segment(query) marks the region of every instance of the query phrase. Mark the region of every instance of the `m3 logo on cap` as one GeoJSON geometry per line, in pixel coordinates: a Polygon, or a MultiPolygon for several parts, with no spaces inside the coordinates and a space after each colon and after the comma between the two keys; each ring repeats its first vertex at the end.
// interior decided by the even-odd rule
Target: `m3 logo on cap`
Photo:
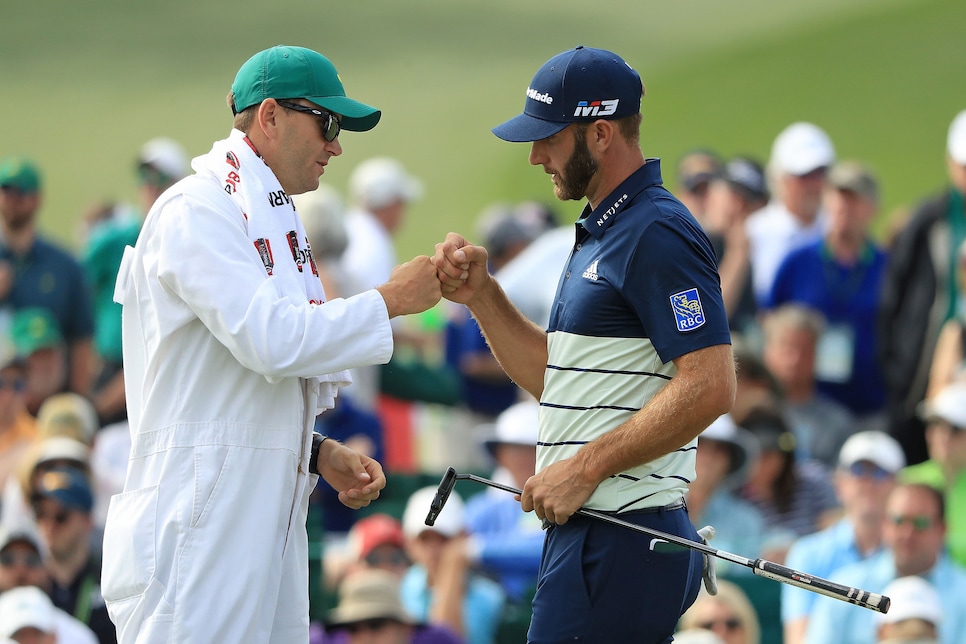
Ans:
{"type": "Polygon", "coordinates": [[[575,110],[573,116],[578,117],[594,116],[599,117],[609,116],[615,113],[619,103],[619,99],[608,99],[610,100],[590,101],[579,101],[575,110]]]}
{"type": "Polygon", "coordinates": [[[692,288],[670,296],[670,303],[675,316],[676,324],[678,331],[684,332],[693,330],[703,325],[706,321],[697,288],[692,288]]]}

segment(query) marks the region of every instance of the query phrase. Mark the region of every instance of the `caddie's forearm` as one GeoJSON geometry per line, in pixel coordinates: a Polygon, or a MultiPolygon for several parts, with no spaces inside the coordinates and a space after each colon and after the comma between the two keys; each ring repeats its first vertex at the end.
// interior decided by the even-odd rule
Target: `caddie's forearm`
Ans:
{"type": "Polygon", "coordinates": [[[470,311],[479,324],[490,348],[502,367],[514,382],[539,400],[542,393],[548,356],[546,332],[523,315],[511,302],[495,279],[491,279],[489,286],[475,298],[469,307],[470,311]]]}

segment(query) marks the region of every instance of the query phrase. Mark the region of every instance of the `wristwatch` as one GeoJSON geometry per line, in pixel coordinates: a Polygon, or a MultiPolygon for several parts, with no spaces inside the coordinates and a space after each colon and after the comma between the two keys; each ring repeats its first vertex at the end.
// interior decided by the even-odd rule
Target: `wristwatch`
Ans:
{"type": "Polygon", "coordinates": [[[318,458],[321,445],[328,437],[318,432],[313,432],[309,466],[308,467],[309,474],[320,474],[318,467],[318,458]]]}

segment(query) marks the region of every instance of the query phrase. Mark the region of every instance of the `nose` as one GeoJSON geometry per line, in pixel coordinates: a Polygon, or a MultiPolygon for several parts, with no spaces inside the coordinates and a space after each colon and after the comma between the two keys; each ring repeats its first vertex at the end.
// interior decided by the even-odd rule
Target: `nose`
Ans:
{"type": "Polygon", "coordinates": [[[545,152],[545,146],[542,141],[534,141],[531,146],[531,150],[529,156],[529,163],[532,165],[542,165],[549,160],[545,152]]]}
{"type": "Polygon", "coordinates": [[[338,135],[333,141],[327,142],[326,147],[331,156],[338,156],[343,153],[343,149],[340,142],[338,135]]]}

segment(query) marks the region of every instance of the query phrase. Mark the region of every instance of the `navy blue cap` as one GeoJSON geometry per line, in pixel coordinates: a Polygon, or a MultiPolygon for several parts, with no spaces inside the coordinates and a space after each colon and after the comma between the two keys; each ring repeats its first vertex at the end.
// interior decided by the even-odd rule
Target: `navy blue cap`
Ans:
{"type": "Polygon", "coordinates": [[[57,501],[66,508],[79,510],[85,512],[90,512],[93,506],[93,498],[91,489],[85,474],[73,468],[56,468],[43,473],[34,488],[32,497],[35,501],[41,498],[51,498],[57,501]]]}
{"type": "Polygon", "coordinates": [[[532,142],[550,137],[574,122],[592,122],[599,119],[617,119],[640,112],[643,84],[638,73],[618,55],[605,50],[579,46],[551,58],[539,69],[526,91],[526,101],[523,113],[492,129],[496,136],[509,142],[532,142]]]}

